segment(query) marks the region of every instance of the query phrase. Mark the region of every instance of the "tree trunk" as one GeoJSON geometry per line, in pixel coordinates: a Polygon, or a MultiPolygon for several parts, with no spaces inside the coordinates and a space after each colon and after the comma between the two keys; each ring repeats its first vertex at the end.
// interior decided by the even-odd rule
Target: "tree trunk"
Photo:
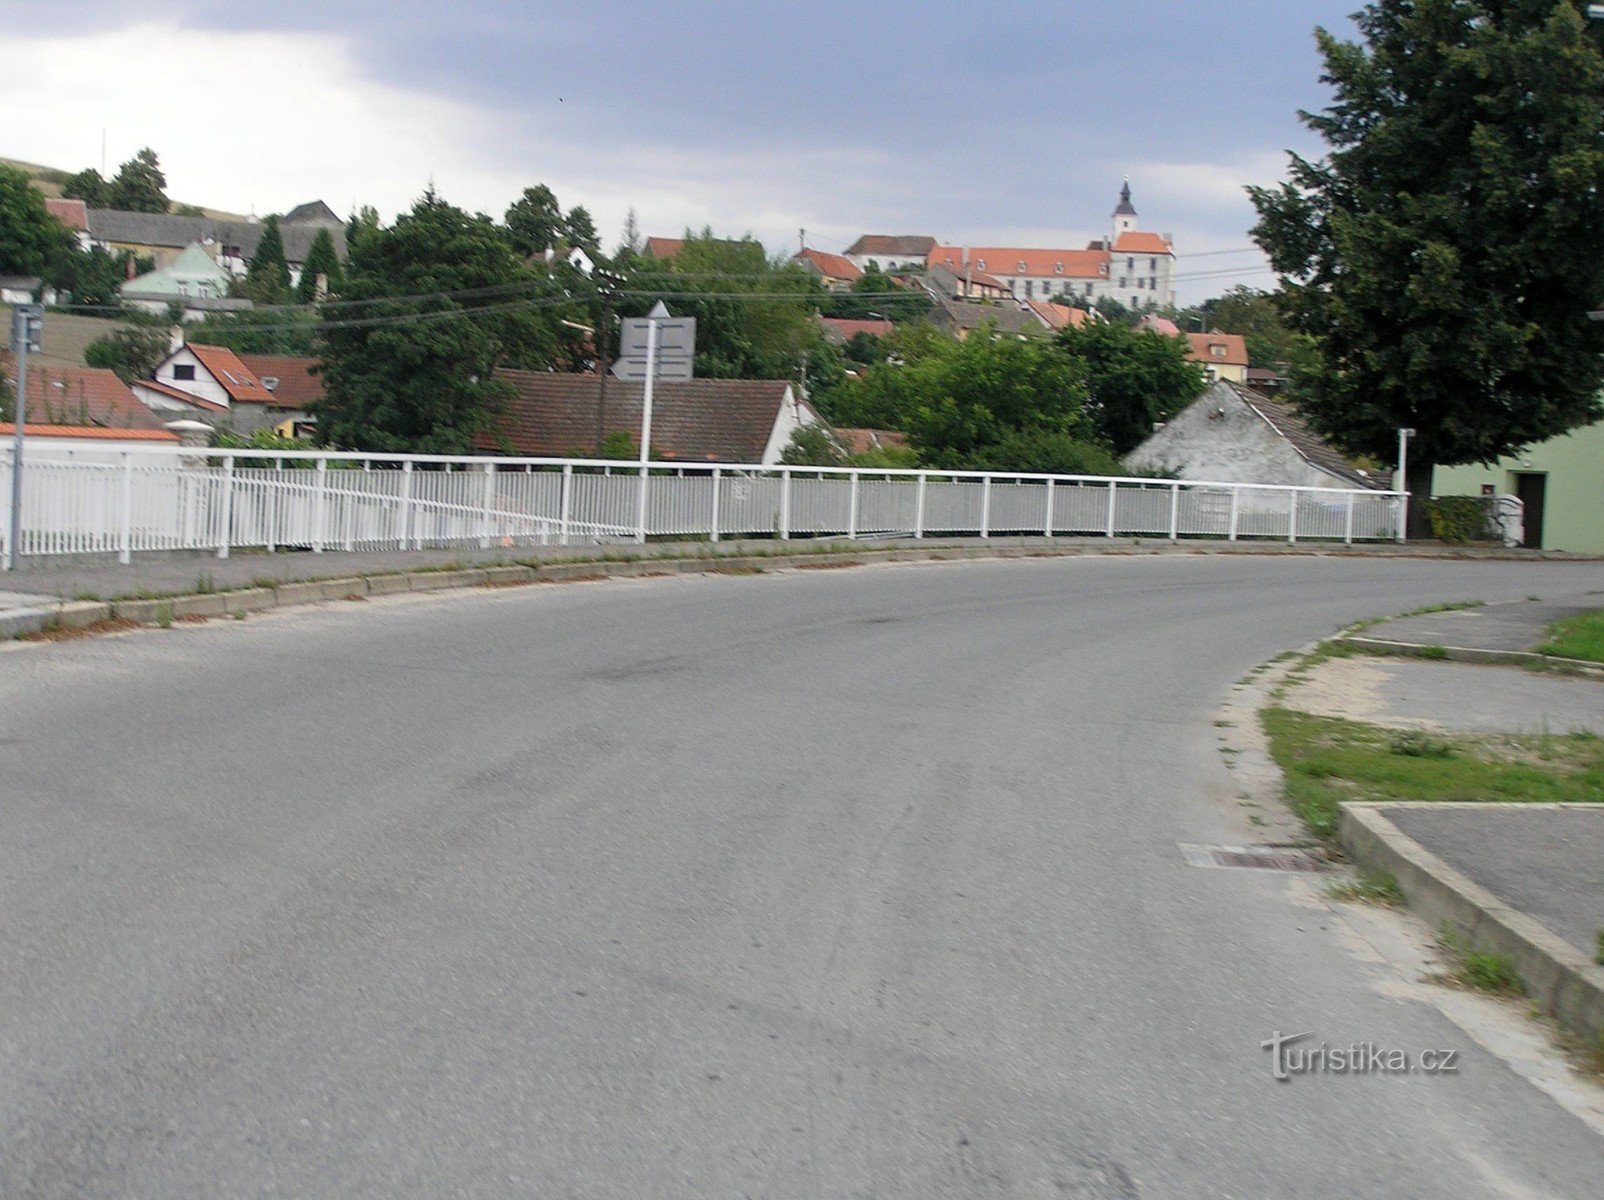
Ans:
{"type": "Polygon", "coordinates": [[[1429,539],[1432,535],[1427,503],[1431,495],[1431,488],[1434,463],[1410,461],[1407,470],[1406,489],[1410,494],[1406,532],[1409,540],[1429,539]]]}

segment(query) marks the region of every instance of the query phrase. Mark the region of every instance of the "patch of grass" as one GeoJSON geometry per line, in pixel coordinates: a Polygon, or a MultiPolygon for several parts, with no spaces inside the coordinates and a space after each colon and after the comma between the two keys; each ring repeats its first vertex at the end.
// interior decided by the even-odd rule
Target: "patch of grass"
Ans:
{"type": "Polygon", "coordinates": [[[1394,876],[1386,870],[1362,871],[1355,881],[1332,884],[1326,891],[1333,900],[1370,903],[1397,908],[1405,903],[1405,897],[1394,876]]]}
{"type": "Polygon", "coordinates": [[[202,573],[196,578],[195,590],[196,594],[210,594],[216,591],[215,581],[210,573],[202,573]]]}
{"type": "Polygon", "coordinates": [[[1328,839],[1335,837],[1343,801],[1468,801],[1567,802],[1604,800],[1604,742],[1592,734],[1474,735],[1410,736],[1395,730],[1345,719],[1304,714],[1279,706],[1269,706],[1261,714],[1273,758],[1283,771],[1285,800],[1314,835],[1328,839]]]}
{"type": "Polygon", "coordinates": [[[173,623],[173,612],[171,604],[165,603],[158,606],[155,615],[156,624],[163,629],[170,629],[173,623]]]}
{"type": "Polygon", "coordinates": [[[1443,981],[1486,993],[1509,996],[1525,995],[1526,988],[1511,957],[1500,953],[1474,950],[1460,938],[1445,929],[1439,936],[1439,942],[1454,960],[1454,964],[1442,977],[1443,981]]]}
{"type": "Polygon", "coordinates": [[[1595,962],[1600,965],[1604,965],[1604,928],[1597,930],[1596,939],[1595,962]]]}
{"type": "Polygon", "coordinates": [[[102,598],[97,592],[85,590],[74,592],[73,600],[81,602],[100,602],[102,598]]]}
{"type": "Polygon", "coordinates": [[[1547,640],[1537,648],[1539,653],[1560,657],[1604,662],[1604,609],[1554,622],[1549,626],[1547,640]]]}
{"type": "Polygon", "coordinates": [[[1448,656],[1446,649],[1440,645],[1423,645],[1415,653],[1418,658],[1433,660],[1445,660],[1448,656]]]}

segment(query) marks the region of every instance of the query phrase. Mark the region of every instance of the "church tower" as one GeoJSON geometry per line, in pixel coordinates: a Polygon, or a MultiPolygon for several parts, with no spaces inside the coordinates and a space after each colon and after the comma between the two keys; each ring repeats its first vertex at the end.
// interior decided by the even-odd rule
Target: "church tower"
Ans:
{"type": "Polygon", "coordinates": [[[1113,237],[1116,242],[1121,234],[1137,230],[1137,214],[1131,202],[1131,192],[1127,176],[1121,189],[1119,203],[1113,212],[1113,237]]]}

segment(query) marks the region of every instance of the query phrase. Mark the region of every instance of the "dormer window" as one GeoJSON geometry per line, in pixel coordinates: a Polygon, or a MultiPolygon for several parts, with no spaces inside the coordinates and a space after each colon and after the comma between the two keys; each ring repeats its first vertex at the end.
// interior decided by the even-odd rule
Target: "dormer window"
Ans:
{"type": "Polygon", "coordinates": [[[1057,262],[1055,265],[1055,274],[1062,275],[1064,271],[1064,266],[1062,262],[1057,262]]]}
{"type": "Polygon", "coordinates": [[[1027,272],[1027,263],[1023,260],[1019,260],[1017,267],[1017,272],[1023,274],[1027,272]]]}
{"type": "Polygon", "coordinates": [[[978,259],[976,264],[977,268],[982,271],[986,271],[986,260],[982,259],[978,259]]]}
{"type": "Polygon", "coordinates": [[[1223,344],[1216,343],[1210,345],[1210,352],[1213,357],[1222,358],[1226,357],[1227,349],[1223,344]]]}

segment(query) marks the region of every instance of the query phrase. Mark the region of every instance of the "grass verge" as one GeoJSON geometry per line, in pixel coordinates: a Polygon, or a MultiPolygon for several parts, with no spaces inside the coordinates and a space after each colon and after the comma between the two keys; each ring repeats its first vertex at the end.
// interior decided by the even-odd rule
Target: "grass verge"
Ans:
{"type": "Polygon", "coordinates": [[[1343,801],[1458,801],[1553,802],[1604,801],[1604,741],[1589,733],[1518,735],[1488,734],[1432,734],[1395,730],[1346,719],[1309,715],[1274,704],[1261,712],[1272,756],[1284,774],[1285,800],[1313,834],[1328,840],[1335,837],[1343,801]]]}
{"type": "Polygon", "coordinates": [[[1538,652],[1546,655],[1599,662],[1604,662],[1604,609],[1557,621],[1549,626],[1547,640],[1538,647],[1538,652]]]}
{"type": "Polygon", "coordinates": [[[1368,903],[1391,907],[1399,907],[1405,903],[1405,897],[1394,876],[1390,872],[1384,870],[1362,871],[1354,881],[1333,884],[1326,890],[1331,899],[1342,901],[1368,903]]]}
{"type": "Polygon", "coordinates": [[[1527,992],[1511,957],[1503,954],[1473,950],[1462,939],[1444,929],[1439,935],[1439,943],[1452,960],[1452,966],[1439,978],[1444,982],[1495,995],[1518,996],[1527,992]]]}

